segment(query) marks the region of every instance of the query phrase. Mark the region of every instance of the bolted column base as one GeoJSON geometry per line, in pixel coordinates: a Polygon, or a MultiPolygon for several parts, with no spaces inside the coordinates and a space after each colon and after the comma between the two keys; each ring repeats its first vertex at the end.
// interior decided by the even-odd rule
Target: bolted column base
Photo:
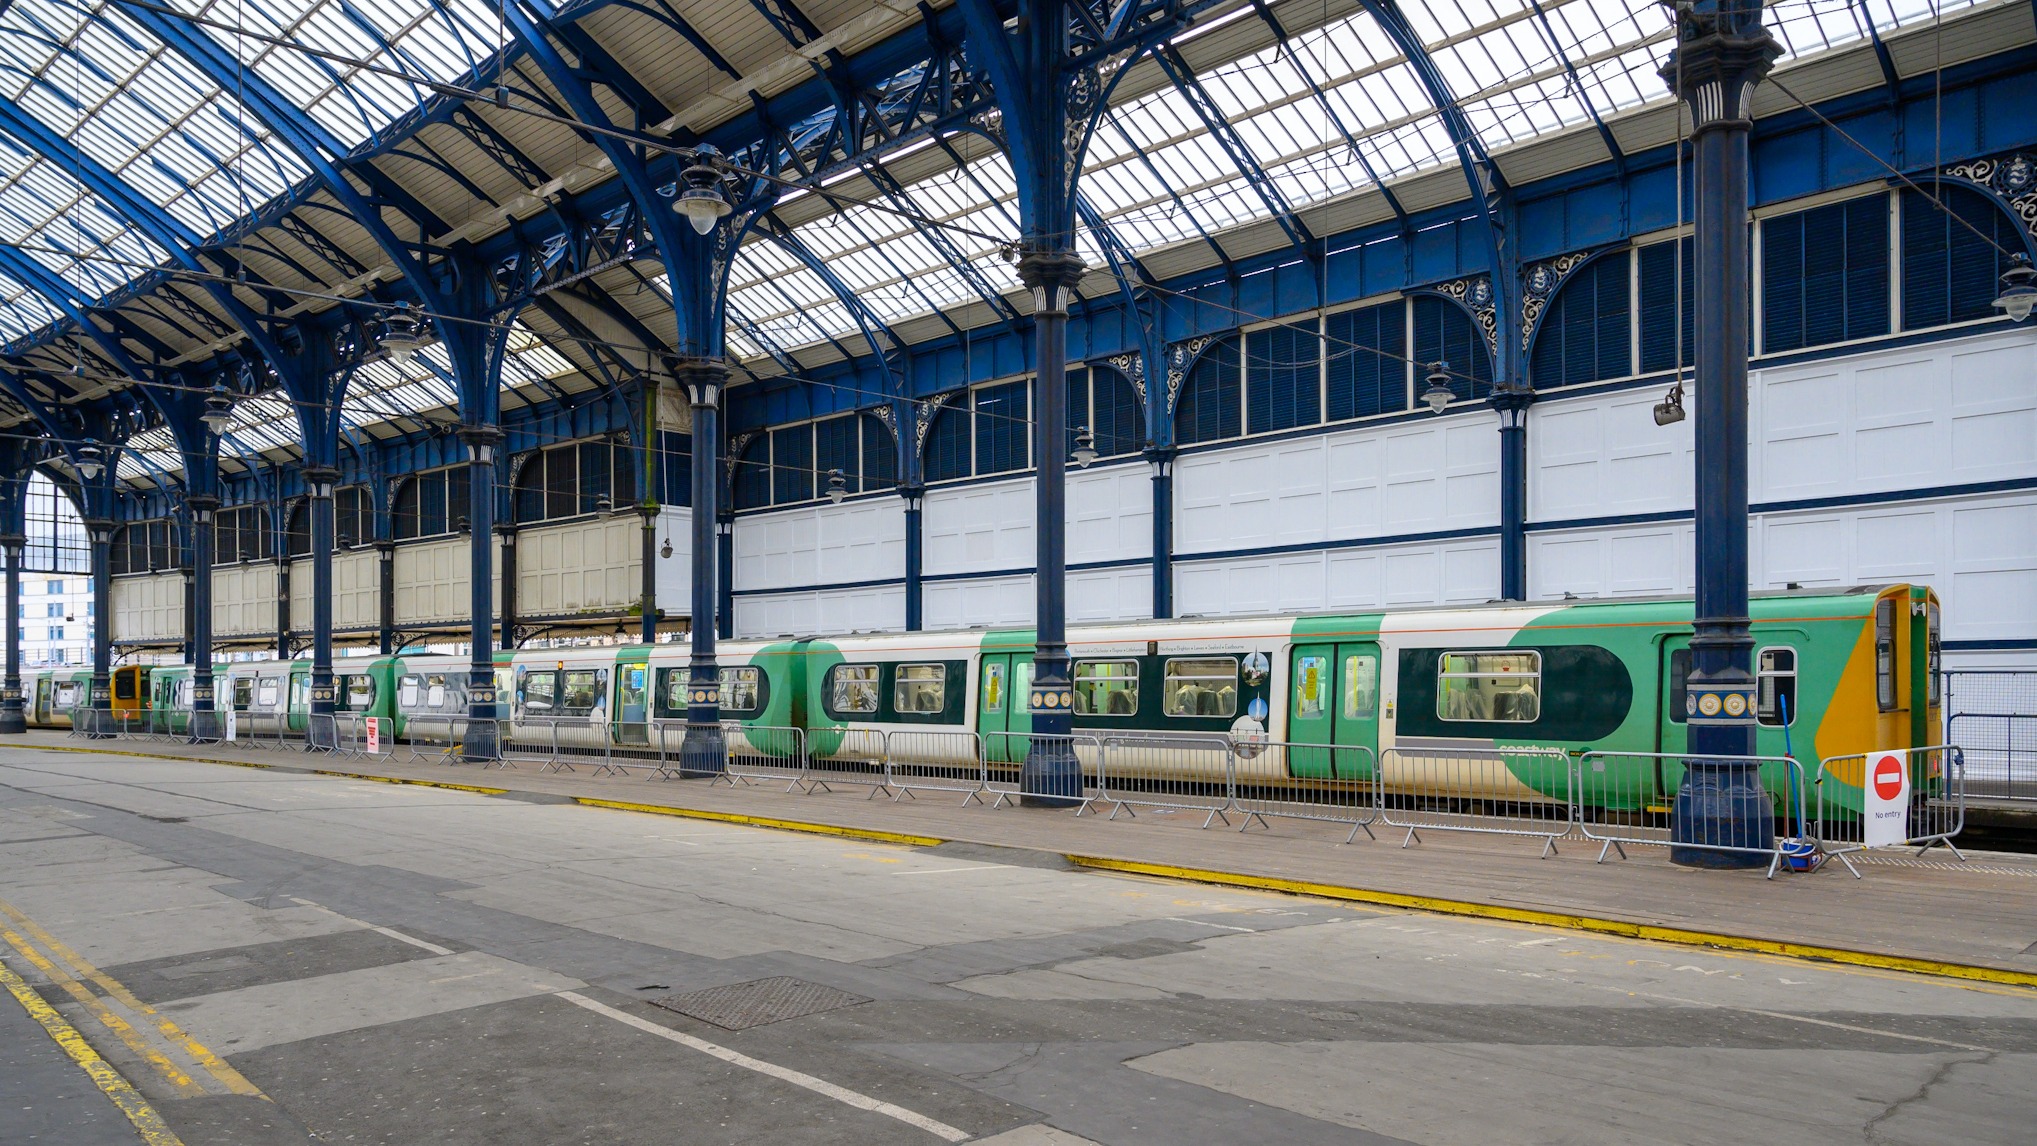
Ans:
{"type": "Polygon", "coordinates": [[[1756,764],[1691,757],[1685,761],[1686,768],[1674,802],[1670,861],[1676,865],[1699,868],[1730,869],[1765,867],[1771,861],[1759,852],[1774,849],[1775,808],[1766,793],[1756,764]],[[1744,851],[1711,850],[1721,848],[1748,849],[1744,851]]]}
{"type": "MultiPolygon", "coordinates": [[[[1020,772],[1020,805],[1024,807],[1065,808],[1081,804],[1084,784],[1081,763],[1074,749],[1071,715],[1061,704],[1061,696],[1072,700],[1072,692],[1058,693],[1054,709],[1043,711],[1036,707],[1032,714],[1032,729],[1028,739],[1028,750],[1020,772]]],[[[1040,682],[1034,684],[1035,694],[1042,691],[1040,682]]]]}
{"type": "Polygon", "coordinates": [[[681,778],[715,777],[726,773],[728,752],[724,730],[718,721],[689,720],[679,755],[679,770],[681,778]]]}
{"type": "Polygon", "coordinates": [[[499,728],[493,719],[475,719],[470,717],[461,738],[461,754],[465,762],[489,764],[501,760],[499,728]]]}
{"type": "Polygon", "coordinates": [[[27,729],[25,714],[20,702],[17,700],[10,703],[0,702],[0,735],[25,733],[27,729]]]}

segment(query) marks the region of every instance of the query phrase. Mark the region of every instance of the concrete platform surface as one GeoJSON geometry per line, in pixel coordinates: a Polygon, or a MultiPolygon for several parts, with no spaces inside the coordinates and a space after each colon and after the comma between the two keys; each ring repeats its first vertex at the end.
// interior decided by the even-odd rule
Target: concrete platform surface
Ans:
{"type": "MultiPolygon", "coordinates": [[[[1955,932],[1975,879],[1999,897],[2028,877],[1887,866],[1864,881],[1693,875],[1647,859],[1606,867],[1487,845],[1341,845],[1286,827],[1267,837],[1006,810],[858,803],[856,796],[775,797],[696,784],[510,774],[511,796],[10,744],[0,752],[0,960],[61,1011],[153,1107],[168,1135],[129,1140],[263,1146],[286,1143],[997,1143],[1001,1146],[1172,1146],[1181,1142],[1430,1143],[2025,1143],[2037,1107],[2037,990],[1134,876],[1071,866],[1056,850],[1065,836],[1135,852],[1196,854],[1398,879],[1436,876],[1527,901],[1574,883],[1609,903],[1623,884],[1661,915],[1706,917],[1735,895],[1818,921],[1820,893],[1894,900],[1868,927],[1922,905],[1955,932]],[[561,794],[590,791],[940,829],[972,823],[988,842],[912,845],[575,806],[561,794]]],[[[0,1019],[0,1062],[26,1064],[0,1091],[0,1141],[121,1141],[34,1028],[0,1019]]],[[[436,768],[437,776],[505,785],[502,773],[436,768]]]]}
{"type": "MultiPolygon", "coordinates": [[[[399,780],[499,788],[520,799],[613,801],[1038,852],[1053,860],[1072,855],[1157,869],[1206,871],[1498,908],[1543,921],[1574,916],[1664,929],[1987,969],[2019,977],[2037,976],[2037,856],[1973,852],[1963,864],[1942,848],[1918,858],[1905,851],[1858,857],[1859,881],[1835,863],[1816,873],[1766,879],[1761,871],[1695,871],[1668,864],[1666,848],[1640,847],[1598,863],[1599,845],[1565,840],[1554,857],[1541,858],[1541,840],[1425,830],[1415,846],[1401,847],[1403,833],[1384,826],[1346,846],[1347,827],[1285,818],[1245,831],[1202,828],[1204,813],[1147,809],[1114,820],[1060,811],[965,805],[958,793],[929,791],[897,802],[852,785],[813,794],[785,792],[783,784],[712,785],[700,780],[654,780],[640,767],[627,776],[593,776],[593,765],[577,762],[573,772],[543,771],[535,763],[506,768],[284,751],[121,742],[125,750],[279,768],[337,771],[399,780]]],[[[25,740],[73,750],[87,746],[77,737],[31,732],[25,740]]]]}

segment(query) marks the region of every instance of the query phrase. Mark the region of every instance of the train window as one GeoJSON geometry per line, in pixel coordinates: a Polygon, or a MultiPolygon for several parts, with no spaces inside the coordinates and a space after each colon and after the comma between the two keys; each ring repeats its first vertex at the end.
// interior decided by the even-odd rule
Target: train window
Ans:
{"type": "Polygon", "coordinates": [[[114,694],[116,700],[135,700],[137,695],[138,673],[120,672],[115,674],[114,681],[114,694]]]}
{"type": "Polygon", "coordinates": [[[1530,651],[1512,652],[1447,652],[1438,661],[1437,713],[1438,719],[1465,722],[1533,722],[1539,717],[1540,654],[1530,651]]]}
{"type": "Polygon", "coordinates": [[[945,708],[946,667],[939,664],[910,664],[898,666],[894,686],[894,708],[897,713],[939,713],[945,708]]]}
{"type": "Polygon", "coordinates": [[[1324,714],[1326,687],[1330,661],[1326,656],[1303,656],[1296,661],[1293,714],[1296,719],[1318,719],[1324,714]]]}
{"type": "Polygon", "coordinates": [[[365,674],[353,674],[342,677],[338,695],[344,711],[364,711],[372,707],[376,698],[376,685],[373,677],[365,674]]]}
{"type": "Polygon", "coordinates": [[[1927,604],[1927,639],[1928,707],[1939,707],[1941,703],[1942,672],[1941,665],[1942,660],[1940,607],[1935,601],[1927,604]]]}
{"type": "Polygon", "coordinates": [[[425,678],[425,690],[424,703],[426,707],[436,709],[444,707],[447,697],[446,678],[442,675],[434,674],[425,678]]]}
{"type": "Polygon", "coordinates": [[[1138,706],[1138,664],[1134,661],[1100,661],[1087,660],[1076,662],[1074,669],[1074,713],[1082,715],[1130,717],[1136,713],[1138,706]]]}
{"type": "Polygon", "coordinates": [[[829,669],[828,680],[829,707],[836,713],[851,714],[875,714],[878,710],[879,667],[875,665],[857,665],[839,664],[829,669]]]}
{"type": "Polygon", "coordinates": [[[1003,713],[1005,698],[1005,665],[1001,663],[985,663],[982,669],[983,685],[982,713],[986,715],[1003,713]]]}
{"type": "Polygon", "coordinates": [[[231,681],[232,704],[235,711],[245,711],[253,704],[255,681],[250,677],[236,677],[231,681]]]}
{"type": "Polygon", "coordinates": [[[80,686],[75,682],[58,682],[55,691],[54,707],[59,710],[71,709],[75,707],[80,686]]]}
{"type": "Polygon", "coordinates": [[[722,668],[719,672],[722,709],[745,712],[760,708],[760,670],[755,667],[745,667],[722,668]]]}
{"type": "Polygon", "coordinates": [[[1344,667],[1343,686],[1343,717],[1347,720],[1370,720],[1376,715],[1378,684],[1378,656],[1369,654],[1355,654],[1346,656],[1344,667]]]}
{"type": "Polygon", "coordinates": [[[1673,723],[1686,723],[1688,714],[1688,683],[1692,666],[1692,654],[1688,648],[1675,650],[1670,653],[1669,676],[1668,719],[1673,723]]]}
{"type": "Polygon", "coordinates": [[[419,706],[422,677],[414,673],[400,677],[398,703],[400,708],[404,710],[414,709],[419,706]]]}
{"type": "Polygon", "coordinates": [[[290,679],[290,708],[294,711],[303,710],[308,707],[309,699],[309,677],[305,674],[293,674],[290,679]]]}
{"type": "Polygon", "coordinates": [[[188,679],[177,682],[175,689],[175,706],[181,709],[190,709],[193,705],[193,681],[188,679]]]}
{"type": "Polygon", "coordinates": [[[1226,657],[1198,659],[1171,659],[1166,662],[1163,701],[1163,713],[1169,717],[1231,717],[1237,712],[1237,659],[1226,657]]]}
{"type": "Polygon", "coordinates": [[[556,708],[557,674],[551,670],[525,673],[519,691],[518,700],[521,708],[527,714],[540,716],[552,714],[556,708]]]}
{"type": "Polygon", "coordinates": [[[1890,597],[1876,601],[1875,622],[1875,650],[1877,703],[1880,711],[1891,711],[1896,708],[1895,607],[1896,601],[1890,597]]]}
{"type": "Polygon", "coordinates": [[[1757,716],[1760,724],[1773,727],[1795,723],[1798,711],[1797,704],[1796,672],[1797,658],[1794,650],[1787,647],[1762,648],[1757,655],[1757,716]]]}
{"type": "Polygon", "coordinates": [[[564,715],[585,716],[592,714],[597,708],[603,707],[605,670],[569,670],[560,674],[561,682],[559,690],[560,710],[564,715]]]}
{"type": "Polygon", "coordinates": [[[281,698],[281,683],[279,679],[274,677],[263,677],[258,684],[256,694],[256,702],[259,707],[266,708],[274,708],[281,698]]]}

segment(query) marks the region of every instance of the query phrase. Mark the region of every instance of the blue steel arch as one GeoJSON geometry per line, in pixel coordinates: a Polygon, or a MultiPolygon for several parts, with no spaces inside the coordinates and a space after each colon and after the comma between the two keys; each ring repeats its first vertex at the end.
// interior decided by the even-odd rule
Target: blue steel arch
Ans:
{"type": "MultiPolygon", "coordinates": [[[[1521,360],[1525,367],[1532,363],[1534,352],[1540,340],[1545,323],[1559,297],[1570,288],[1581,271],[1611,255],[1633,252],[1638,249],[1631,241],[1624,240],[1593,251],[1562,272],[1560,279],[1548,293],[1545,302],[1522,339],[1521,360]]],[[[1502,337],[1509,333],[1502,328],[1502,337]]],[[[1638,317],[1630,315],[1630,322],[1638,317]]],[[[1533,381],[1524,377],[1523,381],[1533,381]]]]}

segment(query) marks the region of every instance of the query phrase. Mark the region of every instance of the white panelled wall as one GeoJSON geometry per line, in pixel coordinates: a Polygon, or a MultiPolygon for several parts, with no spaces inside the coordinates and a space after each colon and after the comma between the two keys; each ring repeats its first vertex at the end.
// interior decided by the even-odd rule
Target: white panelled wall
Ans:
{"type": "MultiPolygon", "coordinates": [[[[1989,327],[1965,336],[1761,367],[1750,374],[1751,580],[1755,589],[1925,581],[1943,596],[1951,663],[2037,661],[2026,649],[1960,650],[1961,644],[2037,641],[2037,329],[1989,327]]],[[[1466,604],[1497,598],[1500,586],[1498,431],[1491,413],[1471,411],[1187,450],[1175,462],[1174,602],[1177,616],[1466,604]]],[[[1532,599],[1690,593],[1693,587],[1694,423],[1657,426],[1651,414],[1663,385],[1544,396],[1529,410],[1528,591],[1532,599]]],[[[737,519],[737,633],[817,633],[902,626],[902,504],[888,497],[750,515],[737,519]]],[[[924,501],[923,623],[929,628],[1031,623],[1034,483],[1023,476],[930,489],[924,501]]],[[[1145,465],[1117,463],[1069,474],[1069,616],[1072,621],[1148,616],[1151,597],[1151,484],[1145,465]]]]}
{"type": "Polygon", "coordinates": [[[886,495],[737,517],[734,529],[734,632],[737,637],[796,635],[903,629],[905,617],[904,570],[904,510],[901,498],[886,495]],[[747,590],[782,590],[751,595],[747,590]]]}
{"type": "MultiPolygon", "coordinates": [[[[1757,369],[1750,375],[1750,579],[1754,588],[1847,586],[1899,580],[1929,583],[1945,602],[1944,640],[1955,642],[2037,641],[2037,492],[2026,487],[2037,475],[2037,330],[2015,329],[1757,369]]],[[[1655,427],[1649,408],[1660,395],[1653,389],[1540,401],[1529,414],[1530,498],[1529,587],[1536,598],[1692,592],[1694,567],[1692,423],[1655,427]],[[1675,515],[1673,520],[1621,523],[1601,520],[1632,515],[1675,515]]],[[[1947,663],[2008,663],[2030,655],[2014,650],[1961,653],[1954,647],[1947,663]]]]}
{"type": "Polygon", "coordinates": [[[1175,608],[1178,616],[1425,605],[1485,601],[1499,593],[1499,547],[1495,536],[1397,541],[1387,539],[1498,528],[1498,436],[1496,416],[1482,412],[1342,430],[1320,435],[1183,454],[1176,464],[1175,608]]]}

